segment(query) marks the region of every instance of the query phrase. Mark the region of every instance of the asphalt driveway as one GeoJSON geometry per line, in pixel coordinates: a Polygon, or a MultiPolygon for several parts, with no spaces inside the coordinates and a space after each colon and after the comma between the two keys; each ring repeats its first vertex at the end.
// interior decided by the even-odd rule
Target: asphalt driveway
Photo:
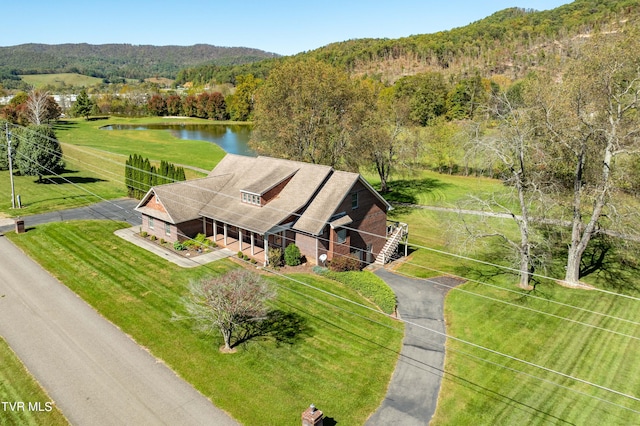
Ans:
{"type": "MultiPolygon", "coordinates": [[[[113,200],[100,202],[89,206],[53,212],[27,216],[23,218],[26,227],[34,226],[45,223],[66,221],[71,220],[82,220],[93,219],[125,221],[134,226],[141,225],[141,217],[139,213],[133,210],[138,203],[138,200],[127,198],[113,200]]],[[[0,233],[9,231],[14,229],[14,219],[2,219],[0,222],[0,233]]]]}
{"type": "Polygon", "coordinates": [[[398,310],[400,318],[409,322],[406,327],[402,350],[386,396],[378,410],[367,420],[367,425],[372,426],[400,425],[407,426],[428,424],[435,411],[442,376],[444,369],[444,349],[445,339],[444,334],[438,334],[427,330],[434,330],[440,333],[445,333],[444,311],[444,298],[450,287],[460,284],[461,280],[450,277],[439,277],[431,279],[418,279],[399,275],[384,269],[379,269],[374,273],[382,278],[394,291],[398,299],[398,310]]]}

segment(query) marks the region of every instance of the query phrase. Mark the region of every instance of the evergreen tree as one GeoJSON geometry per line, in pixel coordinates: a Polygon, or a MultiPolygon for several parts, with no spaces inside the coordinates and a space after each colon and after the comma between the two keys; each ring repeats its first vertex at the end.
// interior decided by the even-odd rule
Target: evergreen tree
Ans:
{"type": "Polygon", "coordinates": [[[42,182],[42,175],[51,175],[60,172],[64,166],[61,147],[52,128],[47,125],[39,125],[35,126],[31,126],[17,135],[20,142],[16,150],[16,166],[21,174],[31,176],[38,176],[38,182],[42,182]]]}
{"type": "Polygon", "coordinates": [[[85,117],[87,121],[93,110],[94,103],[89,97],[85,89],[83,89],[78,96],[72,108],[72,113],[76,116],[80,116],[85,117]]]}

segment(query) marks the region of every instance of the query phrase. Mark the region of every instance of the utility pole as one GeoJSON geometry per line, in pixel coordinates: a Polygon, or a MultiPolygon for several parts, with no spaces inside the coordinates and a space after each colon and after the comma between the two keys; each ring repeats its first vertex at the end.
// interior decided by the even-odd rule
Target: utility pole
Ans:
{"type": "Polygon", "coordinates": [[[10,124],[6,123],[6,133],[7,145],[8,161],[10,176],[12,207],[14,209],[16,208],[15,203],[15,195],[13,175],[12,161],[11,138],[11,133],[9,130],[9,125],[10,124]]]}

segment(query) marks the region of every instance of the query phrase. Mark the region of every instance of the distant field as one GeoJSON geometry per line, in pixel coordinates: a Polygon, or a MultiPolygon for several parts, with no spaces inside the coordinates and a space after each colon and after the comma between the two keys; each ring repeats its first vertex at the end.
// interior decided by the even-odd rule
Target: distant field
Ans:
{"type": "Polygon", "coordinates": [[[75,73],[61,73],[57,74],[47,74],[19,75],[25,82],[37,88],[48,85],[59,87],[62,86],[89,86],[101,83],[103,79],[83,75],[75,73]]]}

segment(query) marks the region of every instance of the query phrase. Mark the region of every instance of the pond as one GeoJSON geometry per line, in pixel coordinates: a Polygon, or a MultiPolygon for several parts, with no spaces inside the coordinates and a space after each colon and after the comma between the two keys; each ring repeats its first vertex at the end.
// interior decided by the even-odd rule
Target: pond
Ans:
{"type": "Polygon", "coordinates": [[[249,141],[251,133],[251,125],[202,124],[156,124],[138,125],[114,124],[101,127],[104,130],[169,130],[171,134],[180,139],[189,140],[200,140],[215,143],[228,153],[250,156],[258,156],[255,152],[249,148],[249,141]]]}

